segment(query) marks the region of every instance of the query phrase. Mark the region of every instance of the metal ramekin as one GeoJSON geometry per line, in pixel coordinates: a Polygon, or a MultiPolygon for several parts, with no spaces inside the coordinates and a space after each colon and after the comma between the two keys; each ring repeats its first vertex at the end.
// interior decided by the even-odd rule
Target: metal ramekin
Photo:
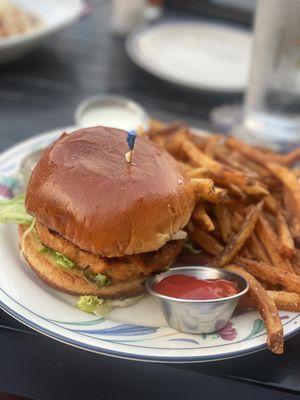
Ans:
{"type": "Polygon", "coordinates": [[[195,334],[216,332],[224,327],[231,317],[241,296],[247,292],[249,287],[247,281],[242,277],[229,271],[206,266],[191,266],[175,268],[161,274],[151,277],[146,280],[146,287],[149,293],[154,296],[159,303],[168,325],[178,331],[195,334]],[[240,290],[238,294],[226,298],[207,300],[189,300],[176,298],[162,295],[154,291],[153,287],[156,283],[169,276],[179,274],[184,275],[188,275],[203,279],[225,279],[237,282],[240,290]]]}

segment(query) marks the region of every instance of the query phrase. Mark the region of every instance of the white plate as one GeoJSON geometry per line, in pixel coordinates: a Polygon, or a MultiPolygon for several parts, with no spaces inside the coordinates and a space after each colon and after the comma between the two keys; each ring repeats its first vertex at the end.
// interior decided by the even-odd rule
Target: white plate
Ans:
{"type": "MultiPolygon", "coordinates": [[[[45,285],[26,265],[20,258],[16,227],[1,225],[0,230],[0,253],[1,257],[0,280],[0,307],[11,315],[28,326],[52,338],[80,348],[102,354],[137,360],[167,362],[196,362],[217,360],[239,356],[266,348],[266,333],[260,316],[257,311],[237,312],[227,326],[218,333],[206,335],[194,335],[177,332],[167,327],[163,317],[157,305],[151,297],[145,297],[137,304],[126,308],[113,310],[106,320],[82,312],[74,308],[75,297],[63,294],[45,285]]],[[[25,141],[5,152],[0,157],[0,193],[7,195],[19,185],[15,177],[20,162],[28,153],[45,146],[56,138],[60,132],[73,130],[70,128],[63,128],[25,141]]],[[[285,338],[298,332],[300,324],[300,313],[280,312],[283,321],[285,338]]]]}
{"type": "Polygon", "coordinates": [[[153,26],[142,28],[134,32],[128,37],[126,46],[128,54],[137,65],[156,76],[170,82],[188,87],[188,88],[230,92],[243,90],[247,83],[251,49],[252,37],[249,32],[229,25],[203,22],[179,21],[165,22],[153,26]]]}
{"type": "Polygon", "coordinates": [[[31,12],[42,20],[42,25],[36,29],[24,34],[12,36],[5,38],[0,38],[0,63],[4,63],[16,59],[41,43],[45,39],[56,32],[70,24],[78,18],[83,11],[83,1],[81,0],[14,0],[13,3],[31,12]]]}

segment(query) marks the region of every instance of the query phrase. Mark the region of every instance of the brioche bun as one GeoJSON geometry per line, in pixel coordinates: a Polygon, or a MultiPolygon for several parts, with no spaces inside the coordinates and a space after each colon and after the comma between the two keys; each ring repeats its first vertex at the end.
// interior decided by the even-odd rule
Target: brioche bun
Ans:
{"type": "MultiPolygon", "coordinates": [[[[35,217],[40,223],[82,249],[106,257],[119,257],[158,250],[187,224],[195,204],[195,195],[190,181],[185,175],[180,164],[146,137],[137,137],[132,164],[127,163],[124,156],[128,149],[126,141],[127,133],[120,129],[98,127],[77,130],[71,134],[64,134],[46,149],[32,174],[28,187],[25,205],[28,213],[35,217]]],[[[37,266],[39,256],[28,250],[26,257],[33,267],[37,266]]],[[[47,264],[44,270],[39,269],[39,275],[44,279],[48,279],[51,267],[47,264]]],[[[138,282],[129,291],[136,291],[139,286],[138,282]]],[[[75,277],[72,285],[85,285],[88,283],[76,283],[75,277]]],[[[73,289],[75,293],[83,290],[73,289]]]]}

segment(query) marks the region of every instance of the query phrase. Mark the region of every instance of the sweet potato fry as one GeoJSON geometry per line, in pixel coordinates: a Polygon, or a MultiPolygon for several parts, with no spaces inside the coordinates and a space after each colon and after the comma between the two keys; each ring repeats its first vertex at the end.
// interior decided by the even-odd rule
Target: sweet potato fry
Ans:
{"type": "Polygon", "coordinates": [[[282,285],[286,290],[290,292],[294,292],[300,294],[300,276],[296,275],[296,274],[280,270],[280,269],[270,265],[261,262],[257,262],[252,260],[241,257],[238,257],[237,260],[238,264],[246,269],[250,273],[258,278],[270,283],[282,285]]]}
{"type": "Polygon", "coordinates": [[[278,233],[279,237],[280,245],[280,251],[282,255],[287,257],[290,258],[293,254],[295,249],[294,242],[293,238],[290,231],[286,220],[283,213],[283,210],[279,207],[277,211],[276,217],[278,233]]]}
{"type": "Polygon", "coordinates": [[[188,233],[190,238],[199,246],[208,253],[214,255],[216,255],[220,253],[223,249],[223,247],[216,238],[208,233],[203,231],[200,229],[196,227],[192,228],[194,229],[188,229],[188,233]]]}
{"type": "Polygon", "coordinates": [[[225,268],[240,275],[246,279],[249,285],[250,292],[265,323],[268,337],[267,342],[269,349],[276,354],[280,354],[283,353],[284,344],[283,339],[283,330],[280,318],[275,304],[271,297],[269,297],[266,291],[263,287],[252,275],[247,272],[242,268],[234,265],[231,265],[225,268]]]}
{"type": "Polygon", "coordinates": [[[231,228],[231,217],[227,208],[225,205],[217,204],[215,206],[215,213],[218,224],[220,230],[221,236],[224,242],[227,243],[232,233],[231,228]]]}
{"type": "Polygon", "coordinates": [[[213,222],[207,213],[202,203],[198,203],[196,206],[194,211],[192,215],[192,219],[199,227],[205,231],[212,231],[216,228],[215,227],[213,222]]]}
{"type": "Polygon", "coordinates": [[[191,180],[193,184],[197,195],[197,199],[199,200],[203,200],[214,203],[222,203],[227,201],[227,191],[224,189],[216,188],[214,185],[213,181],[210,179],[199,179],[195,178],[191,180]]]}
{"type": "Polygon", "coordinates": [[[293,268],[289,260],[284,258],[279,252],[280,248],[280,243],[276,236],[274,231],[268,221],[262,213],[259,217],[258,222],[256,228],[256,232],[268,255],[273,265],[274,266],[290,272],[294,272],[293,268]]]}
{"type": "Polygon", "coordinates": [[[216,266],[223,266],[231,261],[242,247],[243,247],[246,242],[251,235],[254,229],[259,216],[260,211],[262,210],[263,202],[260,202],[259,204],[252,208],[246,217],[240,229],[236,235],[232,239],[223,250],[216,258],[214,262],[216,266]]]}

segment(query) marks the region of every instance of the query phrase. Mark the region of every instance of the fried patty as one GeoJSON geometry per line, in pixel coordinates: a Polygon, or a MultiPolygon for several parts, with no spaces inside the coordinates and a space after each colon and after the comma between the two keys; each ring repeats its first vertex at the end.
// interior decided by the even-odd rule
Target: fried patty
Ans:
{"type": "MultiPolygon", "coordinates": [[[[39,277],[44,282],[55,289],[73,295],[94,295],[103,298],[120,298],[131,297],[143,293],[144,289],[143,282],[145,278],[133,277],[127,281],[112,284],[111,286],[100,287],[86,280],[83,274],[83,271],[78,268],[66,269],[56,264],[55,260],[50,253],[41,253],[41,243],[34,232],[32,231],[22,240],[23,254],[28,264],[31,268],[39,277]]],[[[27,227],[19,226],[19,234],[21,239],[27,227]]]]}
{"type": "Polygon", "coordinates": [[[58,234],[50,230],[43,225],[37,222],[36,227],[37,233],[40,240],[44,245],[52,249],[61,253],[74,262],[81,269],[87,269],[94,274],[100,273],[107,276],[113,283],[123,282],[135,278],[144,278],[156,272],[161,271],[169,266],[174,262],[182,247],[182,241],[174,241],[168,242],[162,248],[157,251],[129,256],[109,258],[105,257],[101,257],[91,252],[84,251],[58,234]]]}

